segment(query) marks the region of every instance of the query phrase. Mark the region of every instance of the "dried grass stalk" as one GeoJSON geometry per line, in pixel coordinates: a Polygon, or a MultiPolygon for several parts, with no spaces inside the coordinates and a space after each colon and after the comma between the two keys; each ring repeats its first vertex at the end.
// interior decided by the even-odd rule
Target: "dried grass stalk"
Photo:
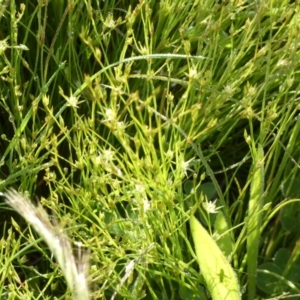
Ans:
{"type": "Polygon", "coordinates": [[[70,289],[73,293],[74,299],[82,300],[86,300],[90,299],[87,278],[89,264],[88,263],[88,256],[87,252],[78,251],[78,256],[76,259],[73,253],[71,244],[67,236],[57,224],[54,225],[50,222],[49,217],[45,210],[40,205],[36,207],[32,203],[26,196],[22,195],[13,189],[11,189],[3,194],[8,204],[24,218],[36,231],[44,240],[53,254],[57,262],[58,263],[70,289]]]}

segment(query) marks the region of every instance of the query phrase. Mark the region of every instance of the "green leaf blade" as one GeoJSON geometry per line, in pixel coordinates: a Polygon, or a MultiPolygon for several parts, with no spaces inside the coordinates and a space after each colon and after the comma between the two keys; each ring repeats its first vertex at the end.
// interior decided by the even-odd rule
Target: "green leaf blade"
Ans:
{"type": "Polygon", "coordinates": [[[239,287],[236,275],[226,258],[213,239],[194,216],[191,216],[190,222],[192,234],[195,246],[197,259],[202,273],[207,285],[207,287],[210,292],[213,299],[218,300],[218,299],[231,300],[241,299],[240,294],[239,287]]]}
{"type": "Polygon", "coordinates": [[[247,224],[247,261],[248,269],[247,267],[248,277],[248,300],[254,300],[256,295],[256,283],[257,265],[259,245],[259,240],[261,232],[262,220],[263,199],[264,183],[264,169],[263,162],[264,154],[263,149],[261,145],[259,145],[257,150],[254,154],[253,161],[254,170],[253,179],[251,185],[250,198],[249,202],[247,224]]]}

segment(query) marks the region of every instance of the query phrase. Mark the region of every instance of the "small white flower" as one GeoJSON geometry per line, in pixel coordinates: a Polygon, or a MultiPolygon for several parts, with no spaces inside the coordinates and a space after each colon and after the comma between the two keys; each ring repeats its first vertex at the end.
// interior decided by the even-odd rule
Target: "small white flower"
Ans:
{"type": "Polygon", "coordinates": [[[285,66],[289,63],[288,62],[286,59],[279,59],[279,61],[278,61],[276,66],[278,67],[285,66]]]}
{"type": "Polygon", "coordinates": [[[99,150],[98,153],[98,155],[93,158],[93,162],[97,165],[99,165],[103,163],[106,164],[110,163],[114,160],[114,156],[115,152],[110,149],[107,149],[103,151],[103,153],[102,154],[99,150]]]}
{"type": "Polygon", "coordinates": [[[174,152],[169,149],[166,154],[166,157],[170,159],[172,159],[174,155],[174,152]]]}
{"type": "Polygon", "coordinates": [[[192,68],[192,69],[189,70],[189,77],[190,79],[194,79],[197,78],[198,73],[197,70],[192,68]]]}
{"type": "Polygon", "coordinates": [[[112,14],[108,14],[108,15],[105,21],[104,20],[104,25],[109,28],[115,28],[116,24],[116,23],[113,18],[113,15],[112,14]]]}
{"type": "Polygon", "coordinates": [[[79,105],[78,98],[79,97],[74,96],[72,93],[72,91],[70,96],[66,96],[63,91],[61,87],[59,87],[59,93],[67,102],[67,106],[73,107],[74,108],[78,108],[78,103],[79,105]]]}
{"type": "Polygon", "coordinates": [[[72,106],[70,107],[78,108],[77,103],[78,105],[78,98],[73,95],[70,96],[70,97],[66,99],[68,103],[67,106],[72,106]]]}
{"type": "Polygon", "coordinates": [[[203,205],[204,209],[209,213],[210,213],[214,214],[219,212],[217,211],[223,207],[224,206],[216,207],[216,204],[217,200],[213,201],[204,202],[203,205]]]}
{"type": "Polygon", "coordinates": [[[114,151],[110,150],[112,149],[106,149],[108,150],[104,150],[103,156],[104,160],[109,161],[113,161],[114,157],[114,151]]]}
{"type": "Polygon", "coordinates": [[[226,85],[224,88],[224,92],[231,96],[234,94],[235,90],[235,88],[234,87],[230,85],[226,85]]]}
{"type": "Polygon", "coordinates": [[[173,180],[170,178],[168,178],[167,181],[167,186],[172,186],[173,184],[173,180]]]}
{"type": "Polygon", "coordinates": [[[189,170],[189,166],[191,162],[196,158],[194,156],[193,158],[187,161],[183,161],[181,165],[181,167],[186,177],[187,175],[187,170],[193,171],[190,169],[189,170]]]}
{"type": "Polygon", "coordinates": [[[144,212],[147,212],[150,208],[150,202],[146,199],[143,200],[143,207],[144,205],[143,209],[144,207],[144,212]]]}
{"type": "Polygon", "coordinates": [[[145,189],[143,185],[141,184],[137,184],[136,183],[135,188],[138,193],[144,193],[145,191],[145,189]]]}
{"type": "Polygon", "coordinates": [[[116,171],[117,175],[121,177],[123,174],[121,170],[122,169],[116,168],[116,171]]]}
{"type": "Polygon", "coordinates": [[[115,111],[111,109],[106,109],[105,114],[107,118],[107,121],[112,121],[116,120],[116,118],[117,116],[115,111]]]}
{"type": "Polygon", "coordinates": [[[126,124],[122,121],[118,122],[117,123],[117,127],[122,130],[124,130],[126,126],[126,124]]]}
{"type": "Polygon", "coordinates": [[[93,161],[95,165],[100,165],[102,161],[102,159],[101,155],[99,155],[95,157],[94,156],[93,161]]]}

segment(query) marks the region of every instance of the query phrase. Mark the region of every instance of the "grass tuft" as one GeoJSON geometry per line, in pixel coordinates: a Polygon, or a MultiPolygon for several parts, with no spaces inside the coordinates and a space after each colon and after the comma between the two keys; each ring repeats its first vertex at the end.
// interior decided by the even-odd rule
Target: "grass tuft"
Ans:
{"type": "MultiPolygon", "coordinates": [[[[300,185],[299,148],[300,121],[299,72],[299,11],[297,2],[273,0],[259,1],[175,1],[128,0],[95,1],[67,0],[35,1],[0,0],[0,190],[10,201],[1,203],[0,299],[66,299],[76,296],[76,276],[83,276],[89,284],[89,293],[79,297],[95,299],[210,299],[214,292],[195,256],[191,215],[200,223],[209,240],[223,255],[230,266],[228,276],[235,280],[242,298],[256,299],[297,298],[300,288],[299,267],[300,185]],[[39,199],[39,206],[34,206],[28,199],[39,199]]],[[[215,256],[205,249],[207,269],[215,263],[215,256]]]]}

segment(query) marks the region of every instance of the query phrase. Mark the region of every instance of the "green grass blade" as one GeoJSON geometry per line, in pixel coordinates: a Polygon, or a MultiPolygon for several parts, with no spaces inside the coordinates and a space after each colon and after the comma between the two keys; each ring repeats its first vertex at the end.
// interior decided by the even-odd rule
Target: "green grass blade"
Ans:
{"type": "MultiPolygon", "coordinates": [[[[101,69],[101,70],[94,74],[90,77],[90,81],[92,81],[96,79],[101,74],[108,70],[121,64],[127,63],[140,60],[155,59],[164,59],[162,60],[171,59],[189,59],[202,60],[206,58],[202,56],[187,55],[179,54],[168,53],[170,54],[161,53],[157,53],[159,54],[151,54],[126,58],[122,60],[113,63],[101,69]]],[[[74,96],[78,96],[87,86],[87,82],[85,82],[75,91],[74,96]]]]}
{"type": "Polygon", "coordinates": [[[247,222],[247,253],[248,275],[248,299],[250,300],[255,299],[256,289],[256,278],[257,268],[258,250],[258,246],[261,228],[261,218],[263,203],[264,176],[263,160],[264,154],[263,149],[261,145],[259,145],[257,151],[258,152],[254,151],[253,163],[254,167],[254,173],[252,181],[251,188],[249,204],[249,212],[247,222]]]}
{"type": "Polygon", "coordinates": [[[239,289],[239,287],[236,275],[226,258],[213,239],[194,216],[191,216],[190,222],[193,239],[195,244],[196,254],[200,268],[207,285],[207,287],[210,292],[213,299],[217,300],[221,299],[226,300],[230,300],[241,299],[239,289]]]}
{"type": "Polygon", "coordinates": [[[222,211],[219,211],[216,217],[215,224],[214,223],[215,230],[215,234],[219,235],[218,236],[218,240],[216,242],[219,247],[227,258],[230,258],[231,255],[233,250],[234,245],[234,241],[230,233],[230,228],[222,211]]]}
{"type": "MultiPolygon", "coordinates": [[[[13,140],[6,149],[4,154],[2,158],[3,159],[11,152],[16,143],[19,143],[19,138],[25,129],[28,124],[29,120],[32,118],[33,112],[33,107],[31,107],[23,119],[16,132],[15,132],[13,140]]],[[[47,92],[50,85],[65,66],[65,62],[62,62],[59,66],[57,70],[51,77],[47,83],[43,87],[40,93],[36,99],[35,100],[35,104],[38,105],[38,104],[42,98],[47,92]]]]}

